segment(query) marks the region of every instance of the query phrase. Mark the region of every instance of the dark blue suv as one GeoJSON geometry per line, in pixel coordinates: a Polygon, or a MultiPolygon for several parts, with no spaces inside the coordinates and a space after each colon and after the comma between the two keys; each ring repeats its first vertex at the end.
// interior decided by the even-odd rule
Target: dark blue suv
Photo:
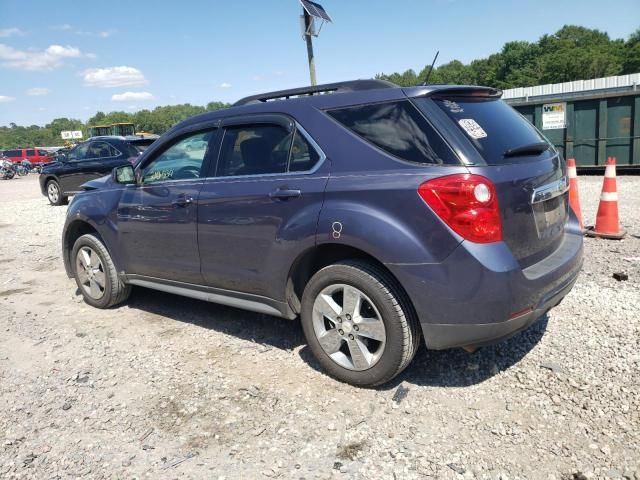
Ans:
{"type": "Polygon", "coordinates": [[[403,88],[370,79],[269,93],[243,99],[230,108],[189,118],[165,134],[142,154],[136,164],[115,168],[112,175],[86,183],[69,207],[63,235],[64,262],[68,275],[74,277],[87,303],[103,309],[127,300],[132,284],[292,319],[300,318],[311,350],[326,370],[336,378],[357,385],[378,385],[394,377],[410,363],[424,335],[427,348],[474,347],[503,339],[529,326],[562,300],[575,283],[582,261],[582,237],[575,215],[568,208],[566,167],[560,154],[533,126],[500,99],[500,91],[484,87],[430,86],[403,88]]]}

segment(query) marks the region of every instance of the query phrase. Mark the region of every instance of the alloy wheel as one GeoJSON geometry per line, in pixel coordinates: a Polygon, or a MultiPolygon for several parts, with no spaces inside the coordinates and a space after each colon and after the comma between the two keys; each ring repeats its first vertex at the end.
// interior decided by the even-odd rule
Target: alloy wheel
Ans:
{"type": "Polygon", "coordinates": [[[349,370],[360,371],[373,367],[381,358],[386,342],[386,331],[384,323],[378,309],[368,296],[358,288],[345,284],[334,284],[326,287],[319,293],[314,302],[312,316],[314,332],[321,347],[330,358],[339,365],[349,370]]]}
{"type": "Polygon", "coordinates": [[[52,182],[48,184],[47,190],[49,199],[52,203],[56,203],[58,201],[59,197],[59,191],[58,186],[54,183],[52,182]]]}
{"type": "Polygon", "coordinates": [[[76,272],[80,284],[83,289],[85,294],[96,300],[100,299],[104,295],[106,283],[106,277],[103,265],[101,260],[97,253],[91,248],[87,246],[83,246],[78,252],[76,258],[76,272]]]}

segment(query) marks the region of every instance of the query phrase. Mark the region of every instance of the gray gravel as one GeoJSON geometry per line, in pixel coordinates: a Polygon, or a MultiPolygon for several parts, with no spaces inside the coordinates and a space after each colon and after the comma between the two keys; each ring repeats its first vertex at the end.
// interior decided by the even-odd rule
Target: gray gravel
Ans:
{"type": "MultiPolygon", "coordinates": [[[[422,349],[408,370],[388,386],[375,390],[358,389],[326,378],[310,355],[298,323],[137,288],[126,306],[104,312],[82,303],[73,281],[64,276],[58,241],[66,208],[49,206],[32,178],[0,182],[0,478],[364,478],[525,479],[640,478],[640,177],[618,178],[622,224],[630,233],[620,242],[586,239],[585,269],[571,294],[539,324],[506,342],[468,354],[460,350],[429,352],[422,349]],[[615,281],[614,272],[627,272],[628,281],[615,281]]],[[[602,177],[580,177],[582,207],[587,220],[594,219],[602,177]]]]}

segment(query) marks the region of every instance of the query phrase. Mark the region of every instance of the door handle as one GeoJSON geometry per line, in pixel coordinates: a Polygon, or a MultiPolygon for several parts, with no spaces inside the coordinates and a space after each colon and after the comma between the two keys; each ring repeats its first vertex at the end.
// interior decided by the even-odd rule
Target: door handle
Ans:
{"type": "Polygon", "coordinates": [[[301,190],[295,189],[286,189],[281,188],[269,193],[269,197],[274,200],[287,200],[290,198],[297,198],[301,196],[301,190]]]}
{"type": "Polygon", "coordinates": [[[189,196],[182,194],[172,201],[172,206],[177,207],[186,207],[193,203],[193,198],[189,196]]]}

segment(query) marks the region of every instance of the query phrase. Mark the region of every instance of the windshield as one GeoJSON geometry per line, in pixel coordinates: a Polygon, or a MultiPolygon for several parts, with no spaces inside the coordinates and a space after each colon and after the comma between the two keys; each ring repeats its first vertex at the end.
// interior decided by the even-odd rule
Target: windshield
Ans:
{"type": "MultiPolygon", "coordinates": [[[[457,126],[474,145],[483,157],[488,165],[497,165],[535,160],[545,149],[527,149],[523,147],[544,143],[548,143],[547,139],[530,123],[520,114],[511,107],[501,100],[493,98],[477,97],[462,97],[452,96],[448,98],[432,98],[436,105],[450,117],[457,126]],[[522,151],[522,155],[513,155],[517,151],[522,151]]],[[[428,99],[415,99],[418,106],[428,99]]],[[[550,146],[549,151],[555,153],[554,147],[550,146]]]]}

